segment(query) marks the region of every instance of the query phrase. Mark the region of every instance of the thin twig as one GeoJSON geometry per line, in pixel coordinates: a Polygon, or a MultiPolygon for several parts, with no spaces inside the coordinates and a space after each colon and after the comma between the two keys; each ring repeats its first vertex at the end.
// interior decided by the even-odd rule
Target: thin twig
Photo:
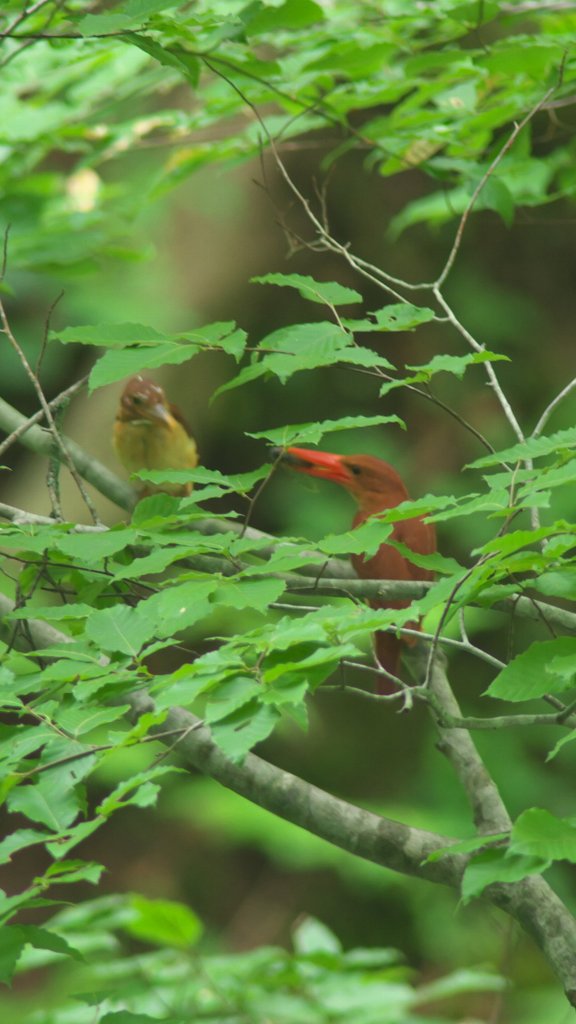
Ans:
{"type": "MultiPolygon", "coordinates": [[[[0,458],[13,443],[21,438],[24,433],[44,418],[45,414],[44,408],[41,408],[17,427],[0,445],[0,458]]],[[[48,406],[52,409],[56,409],[63,403],[84,387],[89,377],[85,376],[60,393],[53,399],[48,402],[48,406]]]]}
{"type": "MultiPolygon", "coordinates": [[[[72,458],[65,445],[58,429],[51,409],[38,378],[34,372],[22,348],[18,342],[11,328],[2,299],[0,298],[0,321],[2,325],[1,330],[5,335],[16,352],[25,371],[37,395],[45,416],[54,441],[66,464],[95,523],[99,524],[100,520],[93,502],[86,490],[72,458]]],[[[53,505],[57,518],[63,521],[63,516],[57,500],[53,495],[53,505]]]]}
{"type": "Polygon", "coordinates": [[[559,70],[558,82],[549,88],[541,99],[531,109],[520,122],[516,124],[510,135],[479,181],[460,219],[453,244],[445,264],[435,283],[435,288],[440,289],[446,280],[453,266],[461,244],[465,228],[470,215],[482,190],[504,157],[511,149],[517,137],[559,87],[562,81],[564,61],[559,70]]]}
{"type": "MultiPolygon", "coordinates": [[[[24,10],[12,24],[7,31],[0,33],[0,43],[5,38],[14,37],[13,33],[15,27],[49,3],[54,3],[53,9],[49,14],[44,26],[44,31],[49,27],[61,7],[63,7],[66,0],[38,0],[38,2],[31,7],[24,10]]],[[[33,38],[25,42],[19,47],[17,47],[0,62],[0,69],[4,68],[21,53],[37,41],[33,38]]]]}
{"type": "Polygon", "coordinates": [[[561,390],[549,404],[543,412],[540,417],[530,436],[531,439],[535,439],[540,435],[552,413],[561,402],[570,392],[576,388],[576,378],[574,378],[561,390]]]}
{"type": "Polygon", "coordinates": [[[50,306],[47,312],[44,325],[43,335],[37,360],[35,370],[35,374],[39,379],[43,360],[45,355],[45,354],[49,336],[51,320],[52,315],[54,310],[63,297],[65,292],[62,290],[50,306]]]}

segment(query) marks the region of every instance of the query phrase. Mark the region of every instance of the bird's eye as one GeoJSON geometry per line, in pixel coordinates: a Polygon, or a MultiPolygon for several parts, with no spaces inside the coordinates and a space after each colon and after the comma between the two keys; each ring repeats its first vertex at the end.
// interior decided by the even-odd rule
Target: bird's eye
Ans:
{"type": "Polygon", "coordinates": [[[133,394],[132,399],[133,404],[137,405],[142,404],[143,400],[142,396],[138,395],[134,395],[133,394]]]}
{"type": "Polygon", "coordinates": [[[349,464],[348,468],[353,475],[357,476],[361,475],[362,471],[362,467],[353,464],[349,464]]]}

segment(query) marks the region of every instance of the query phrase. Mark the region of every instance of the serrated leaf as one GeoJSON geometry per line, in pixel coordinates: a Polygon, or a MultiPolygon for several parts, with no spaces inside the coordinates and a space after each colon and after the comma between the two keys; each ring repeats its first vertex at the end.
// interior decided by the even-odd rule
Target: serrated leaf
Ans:
{"type": "Polygon", "coordinates": [[[121,604],[114,607],[94,611],[86,623],[86,636],[103,650],[109,652],[118,652],[133,657],[137,657],[145,643],[155,635],[156,622],[151,614],[145,613],[146,603],[142,603],[136,608],[121,604]]]}
{"type": "Polygon", "coordinates": [[[209,697],[203,719],[210,725],[228,716],[238,709],[253,701],[261,693],[261,685],[253,676],[243,675],[235,675],[220,684],[209,697]]]}
{"type": "Polygon", "coordinates": [[[9,863],[14,853],[33,845],[37,845],[44,842],[48,838],[48,833],[30,829],[19,829],[4,838],[0,843],[0,864],[9,863]]]}
{"type": "Polygon", "coordinates": [[[6,984],[10,984],[19,959],[26,944],[26,939],[21,927],[9,925],[3,925],[0,929],[0,982],[6,984]]]}
{"type": "Polygon", "coordinates": [[[92,325],[80,325],[64,328],[58,331],[51,331],[50,338],[59,340],[62,344],[77,344],[92,345],[104,348],[124,348],[131,345],[147,343],[155,344],[161,343],[167,336],[151,326],[134,323],[122,322],[124,323],[104,323],[92,325]]]}
{"type": "Polygon", "coordinates": [[[510,850],[528,857],[537,857],[543,860],[566,860],[576,863],[576,827],[573,822],[556,817],[546,810],[538,808],[530,808],[519,816],[512,829],[510,850]]]}
{"type": "Polygon", "coordinates": [[[167,340],[154,345],[148,345],[144,347],[109,350],[96,362],[90,374],[88,387],[91,393],[100,387],[117,382],[147,369],[156,369],[165,365],[178,365],[190,360],[198,353],[200,346],[186,342],[167,340]]]}
{"type": "Polygon", "coordinates": [[[52,863],[45,873],[45,877],[50,880],[50,884],[69,884],[72,882],[83,881],[94,885],[98,883],[104,870],[104,866],[93,862],[87,862],[80,860],[70,860],[52,863]]]}
{"type": "Polygon", "coordinates": [[[269,736],[277,723],[279,715],[275,708],[253,702],[244,705],[232,714],[211,725],[212,737],[221,750],[234,762],[240,762],[255,745],[269,736]]]}
{"type": "Polygon", "coordinates": [[[270,284],[295,288],[303,297],[314,302],[327,304],[331,306],[344,305],[361,302],[363,297],[356,291],[335,282],[319,282],[309,276],[297,274],[289,274],[272,273],[252,278],[250,283],[270,284]]]}
{"type": "Polygon", "coordinates": [[[195,624],[212,611],[210,599],[218,585],[218,579],[200,579],[170,586],[149,598],[144,604],[146,619],[154,624],[154,633],[161,638],[170,636],[195,624]]]}
{"type": "Polygon", "coordinates": [[[81,953],[67,942],[65,938],[51,931],[45,927],[40,927],[33,925],[19,925],[19,929],[26,944],[28,944],[37,949],[47,950],[61,954],[83,962],[84,958],[81,953]]]}
{"type": "MultiPolygon", "coordinates": [[[[87,618],[94,610],[92,606],[85,604],[68,604],[61,606],[34,607],[34,613],[35,617],[40,618],[44,621],[61,621],[87,618]]],[[[25,620],[30,618],[30,609],[26,607],[22,608],[17,608],[10,612],[9,619],[23,619],[25,620]]]]}
{"type": "Polygon", "coordinates": [[[481,363],[500,361],[510,361],[508,356],[487,351],[471,353],[463,356],[457,356],[446,354],[440,354],[435,356],[426,364],[408,366],[408,369],[418,372],[418,380],[427,380],[437,373],[442,372],[447,372],[461,379],[469,366],[481,363]]]}
{"type": "Polygon", "coordinates": [[[176,766],[162,765],[157,765],[137,774],[121,782],[100,804],[96,809],[98,814],[106,818],[116,811],[128,805],[149,806],[155,801],[159,788],[155,783],[156,779],[169,773],[183,771],[176,766]]]}
{"type": "Polygon", "coordinates": [[[284,384],[294,373],[333,364],[350,343],[348,335],[339,327],[331,323],[319,322],[320,323],[297,324],[282,328],[264,338],[258,348],[261,358],[243,369],[236,377],[222,385],[215,391],[214,397],[265,375],[275,376],[284,384]]]}
{"type": "Polygon", "coordinates": [[[467,468],[475,469],[498,464],[504,462],[512,462],[549,455],[557,451],[570,450],[576,447],[576,427],[571,427],[557,432],[548,436],[542,436],[519,443],[490,455],[482,457],[469,464],[467,468]]]}
{"type": "Polygon", "coordinates": [[[143,33],[128,32],[123,37],[123,41],[142,50],[157,61],[160,65],[172,68],[183,74],[193,87],[197,87],[199,76],[199,63],[197,57],[175,44],[169,47],[163,47],[160,43],[143,33]]]}
{"type": "Polygon", "coordinates": [[[67,556],[92,564],[116,554],[135,542],[137,538],[136,531],[124,526],[123,528],[87,534],[72,533],[55,537],[53,542],[53,546],[67,556]]]}
{"type": "Polygon", "coordinates": [[[560,657],[576,658],[576,637],[561,637],[553,640],[533,642],[528,649],[515,657],[494,679],[486,692],[489,696],[514,702],[539,698],[550,692],[561,692],[571,687],[571,679],[562,674],[555,674],[551,664],[553,658],[560,657]]]}
{"type": "Polygon", "coordinates": [[[272,603],[277,601],[286,588],[286,582],[280,579],[250,579],[222,581],[215,592],[214,599],[215,603],[239,609],[251,608],[256,610],[263,611],[272,603]]]}
{"type": "Polygon", "coordinates": [[[155,575],[163,573],[167,567],[177,561],[186,557],[186,549],[170,547],[158,549],[138,558],[134,558],[130,564],[115,568],[113,574],[114,579],[118,580],[129,579],[141,579],[146,575],[155,575]]]}
{"type": "Polygon", "coordinates": [[[374,555],[380,546],[386,542],[392,532],[393,527],[376,518],[370,518],[354,529],[340,535],[330,535],[324,538],[317,545],[318,549],[329,555],[350,554],[364,554],[368,556],[374,555]]]}
{"type": "Polygon", "coordinates": [[[291,425],[266,431],[246,432],[248,436],[257,439],[264,439],[273,444],[284,447],[298,443],[317,444],[325,434],[350,429],[357,429],[393,423],[407,429],[405,424],[398,416],[393,415],[389,416],[350,416],[335,420],[327,420],[320,422],[291,425]]]}
{"type": "Polygon", "coordinates": [[[427,307],[418,307],[409,303],[389,304],[373,313],[375,321],[381,331],[404,331],[411,330],[434,319],[434,311],[427,307]]]}
{"type": "Polygon", "coordinates": [[[80,822],[71,827],[68,827],[63,834],[52,841],[46,843],[46,848],[51,855],[57,860],[65,858],[71,850],[90,836],[103,824],[105,819],[99,816],[90,820],[80,822]]]}
{"type": "Polygon", "coordinates": [[[29,820],[46,826],[53,832],[61,832],[69,826],[77,817],[81,809],[81,804],[73,789],[49,791],[42,782],[32,785],[22,785],[12,791],[9,796],[7,802],[10,811],[25,815],[29,820]]]}
{"type": "Polygon", "coordinates": [[[479,853],[472,858],[467,866],[463,877],[461,890],[463,901],[466,903],[482,894],[486,887],[494,883],[504,883],[509,884],[520,881],[524,878],[536,873],[540,874],[549,866],[550,860],[535,856],[529,856],[519,853],[512,853],[507,849],[493,848],[479,853]]]}

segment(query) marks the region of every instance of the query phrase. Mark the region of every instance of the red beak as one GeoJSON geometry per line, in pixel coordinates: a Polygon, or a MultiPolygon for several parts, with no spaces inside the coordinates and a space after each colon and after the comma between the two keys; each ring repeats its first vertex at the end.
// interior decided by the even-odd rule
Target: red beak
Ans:
{"type": "Polygon", "coordinates": [[[275,448],[272,451],[274,458],[299,472],[316,477],[327,479],[346,486],[350,481],[350,474],[342,461],[342,456],[331,453],[294,447],[290,447],[285,449],[275,448]]]}

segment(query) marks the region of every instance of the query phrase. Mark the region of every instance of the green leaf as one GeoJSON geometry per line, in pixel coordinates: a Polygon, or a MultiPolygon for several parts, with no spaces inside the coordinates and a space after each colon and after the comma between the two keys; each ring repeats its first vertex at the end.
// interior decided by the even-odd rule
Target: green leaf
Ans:
{"type": "Polygon", "coordinates": [[[104,348],[122,348],[133,345],[147,343],[157,344],[163,342],[166,336],[151,326],[134,323],[104,323],[92,325],[79,325],[51,331],[50,335],[51,341],[56,339],[65,344],[75,344],[92,345],[104,348]]]}
{"type": "Polygon", "coordinates": [[[61,860],[67,856],[71,849],[88,838],[103,824],[105,819],[101,817],[97,817],[86,821],[82,821],[71,827],[68,827],[63,834],[55,838],[54,841],[46,843],[46,848],[51,855],[57,860],[61,860]]]}
{"type": "Polygon", "coordinates": [[[492,175],[485,183],[482,190],[482,198],[483,206],[498,213],[505,225],[508,227],[512,226],[514,219],[515,205],[514,198],[506,184],[502,179],[492,175]]]}
{"type": "Polygon", "coordinates": [[[132,579],[142,579],[145,575],[149,576],[163,573],[167,567],[177,561],[186,557],[186,549],[166,547],[157,549],[149,554],[135,559],[129,565],[114,568],[113,576],[115,580],[132,579]]]}
{"type": "Polygon", "coordinates": [[[195,356],[199,350],[199,345],[178,341],[167,340],[152,346],[141,347],[107,351],[94,365],[89,378],[89,391],[93,392],[98,388],[121,380],[148,369],[155,369],[165,365],[176,365],[186,362],[195,356]]]}
{"type": "Polygon", "coordinates": [[[198,83],[200,67],[198,59],[180,46],[174,45],[165,48],[158,42],[140,32],[128,32],[123,36],[122,41],[142,50],[163,66],[174,69],[183,75],[194,88],[198,83]]]}
{"type": "Polygon", "coordinates": [[[19,925],[19,929],[26,944],[28,944],[37,949],[44,949],[70,957],[79,961],[85,960],[80,952],[69,944],[66,939],[44,927],[40,927],[32,925],[19,925]]]}
{"type": "Polygon", "coordinates": [[[31,829],[20,829],[3,838],[0,842],[0,864],[9,863],[12,859],[13,854],[25,848],[43,843],[47,839],[47,834],[44,830],[42,832],[31,829]]]}
{"type": "Polygon", "coordinates": [[[219,583],[217,579],[199,579],[169,586],[140,604],[138,609],[153,629],[157,637],[168,637],[195,624],[212,611],[210,600],[219,583]]]}
{"type": "Polygon", "coordinates": [[[319,282],[311,277],[298,274],[287,275],[278,273],[271,273],[265,275],[252,278],[250,283],[270,284],[295,288],[305,298],[315,302],[335,306],[361,302],[363,297],[356,291],[335,282],[319,282]]]}
{"type": "Polygon", "coordinates": [[[317,544],[318,549],[329,555],[350,554],[364,554],[368,556],[374,555],[381,545],[386,542],[392,532],[392,526],[375,517],[371,517],[359,526],[343,534],[327,536],[317,544]]]}
{"type": "Polygon", "coordinates": [[[50,884],[68,884],[79,881],[87,882],[94,885],[98,883],[104,870],[104,866],[93,862],[87,862],[80,860],[54,862],[46,871],[45,877],[50,880],[50,884]]]}
{"type": "Polygon", "coordinates": [[[274,375],[284,384],[294,373],[333,364],[350,344],[349,336],[339,327],[326,321],[317,323],[296,324],[277,330],[263,339],[258,348],[261,359],[244,368],[235,378],[216,389],[215,396],[263,376],[274,375]]]}
{"type": "Polygon", "coordinates": [[[286,0],[278,6],[272,6],[250,5],[246,10],[256,9],[256,14],[246,19],[246,32],[249,37],[262,34],[301,29],[313,24],[324,20],[326,16],[322,7],[313,0],[286,0]]]}
{"type": "Polygon", "coordinates": [[[347,319],[343,321],[345,326],[350,330],[356,332],[385,332],[394,331],[398,332],[412,330],[421,325],[434,319],[434,311],[426,307],[418,307],[410,303],[400,303],[396,304],[390,304],[367,315],[369,319],[357,321],[347,319]]]}
{"type": "Polygon", "coordinates": [[[549,867],[550,860],[534,855],[528,856],[519,852],[514,853],[507,849],[495,848],[480,852],[474,856],[466,867],[462,883],[462,896],[464,904],[481,895],[485,888],[494,883],[501,883],[510,884],[520,881],[524,878],[536,873],[540,874],[549,867]]]}
{"type": "Polygon", "coordinates": [[[571,427],[547,436],[542,436],[519,443],[515,445],[479,459],[469,464],[467,468],[475,469],[493,465],[504,462],[514,462],[532,458],[536,458],[555,453],[559,451],[570,450],[576,447],[576,427],[571,427]]]}
{"type": "Polygon", "coordinates": [[[133,658],[137,657],[145,643],[155,635],[156,621],[145,611],[148,606],[145,602],[136,608],[121,604],[114,607],[94,611],[86,623],[86,636],[96,645],[106,652],[117,652],[128,655],[133,658]]]}
{"type": "Polygon", "coordinates": [[[268,579],[245,579],[222,581],[214,595],[214,603],[238,609],[252,608],[256,610],[263,611],[280,597],[287,585],[284,580],[270,578],[268,579]]]}
{"type": "Polygon", "coordinates": [[[120,552],[125,550],[127,546],[133,544],[137,539],[137,532],[126,527],[121,527],[100,533],[78,534],[72,533],[55,537],[53,543],[56,548],[64,554],[74,559],[78,559],[89,564],[93,564],[120,552]]]}
{"type": "Polygon", "coordinates": [[[342,953],[342,947],[336,936],[320,921],[313,917],[308,917],[294,930],[293,941],[295,951],[300,955],[308,956],[320,953],[337,954],[342,953]]]}
{"type": "Polygon", "coordinates": [[[457,356],[442,354],[435,356],[428,364],[407,366],[410,370],[418,371],[420,381],[429,379],[438,372],[447,372],[461,379],[466,369],[471,365],[488,362],[501,361],[510,361],[508,356],[486,351],[472,353],[462,356],[457,356]]]}
{"type": "Polygon", "coordinates": [[[572,678],[555,672],[551,663],[555,657],[576,657],[576,637],[562,637],[553,640],[533,642],[528,649],[517,656],[496,676],[486,692],[489,696],[514,702],[541,697],[550,692],[561,692],[570,688],[572,684],[572,678]]]}
{"type": "Polygon", "coordinates": [[[576,826],[570,821],[556,817],[546,810],[538,808],[531,808],[520,815],[513,826],[510,850],[515,853],[543,860],[567,860],[573,863],[576,862],[576,826]]]}
{"type": "Polygon", "coordinates": [[[27,942],[22,927],[2,925],[0,928],[0,982],[10,984],[18,961],[27,942]]]}
{"type": "Polygon", "coordinates": [[[127,806],[133,805],[143,807],[151,806],[155,802],[159,789],[157,785],[152,785],[152,781],[168,773],[183,771],[176,766],[158,765],[136,774],[120,783],[100,804],[96,809],[97,813],[107,819],[113,813],[127,806]]]}
{"type": "Polygon", "coordinates": [[[184,904],[169,900],[149,899],[143,896],[134,894],[129,899],[131,915],[123,927],[128,934],[144,942],[170,948],[188,949],[197,943],[202,933],[202,925],[196,914],[184,904]]]}
{"type": "Polygon", "coordinates": [[[261,693],[261,685],[253,676],[243,675],[235,675],[218,685],[207,701],[206,709],[204,713],[204,719],[207,723],[211,724],[222,719],[251,702],[261,693]]]}
{"type": "Polygon", "coordinates": [[[317,444],[325,434],[350,429],[357,429],[393,423],[407,429],[405,424],[398,416],[393,415],[389,416],[349,416],[334,420],[327,420],[320,422],[291,425],[266,431],[246,432],[248,436],[257,439],[264,439],[275,445],[283,447],[299,443],[317,444]]]}
{"type": "Polygon", "coordinates": [[[445,977],[437,979],[418,988],[418,1004],[431,1001],[451,998],[463,994],[481,991],[488,992],[501,992],[506,990],[508,985],[507,979],[489,970],[484,971],[475,969],[469,970],[464,969],[455,971],[445,977]]]}
{"type": "Polygon", "coordinates": [[[277,723],[279,716],[275,708],[267,705],[258,705],[255,700],[238,709],[230,715],[218,721],[211,726],[212,737],[221,750],[234,762],[241,762],[245,756],[255,745],[268,737],[277,723]]]}
{"type": "MultiPolygon", "coordinates": [[[[103,1014],[99,1019],[99,1024],[153,1024],[160,1019],[156,1016],[151,1016],[147,1014],[139,1013],[128,1010],[119,1010],[103,1014]]],[[[162,1018],[163,1024],[183,1024],[182,1018],[170,1015],[162,1018]]],[[[85,995],[84,1000],[88,999],[85,995]]]]}
{"type": "Polygon", "coordinates": [[[21,785],[10,793],[7,803],[10,811],[24,815],[30,820],[46,826],[55,832],[61,832],[74,821],[80,810],[79,800],[71,790],[66,793],[57,792],[53,794],[47,793],[45,788],[38,784],[34,785],[21,785]]]}

